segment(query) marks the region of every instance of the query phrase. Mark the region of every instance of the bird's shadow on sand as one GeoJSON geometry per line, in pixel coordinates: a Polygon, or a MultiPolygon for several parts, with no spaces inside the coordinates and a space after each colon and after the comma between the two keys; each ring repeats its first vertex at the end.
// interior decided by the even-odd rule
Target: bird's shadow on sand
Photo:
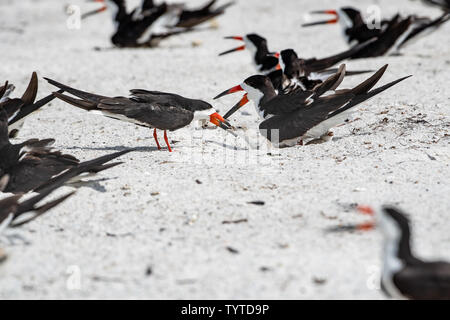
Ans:
{"type": "Polygon", "coordinates": [[[101,182],[111,180],[117,179],[119,177],[115,177],[111,178],[102,178],[93,180],[81,181],[69,184],[69,186],[73,187],[79,189],[77,188],[85,187],[90,188],[98,192],[104,193],[108,191],[106,189],[101,183],[101,182]]]}

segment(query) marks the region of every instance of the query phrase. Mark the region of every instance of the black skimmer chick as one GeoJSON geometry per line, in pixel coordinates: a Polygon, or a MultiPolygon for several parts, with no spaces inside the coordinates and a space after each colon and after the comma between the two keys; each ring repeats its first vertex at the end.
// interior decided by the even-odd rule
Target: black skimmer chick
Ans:
{"type": "Polygon", "coordinates": [[[216,112],[212,105],[202,100],[186,98],[176,94],[156,91],[149,91],[141,89],[136,89],[130,90],[131,95],[130,98],[122,97],[107,97],[89,93],[75,89],[50,79],[45,78],[48,82],[65,91],[79,98],[78,99],[62,94],[54,93],[58,98],[68,103],[85,110],[112,118],[133,123],[137,125],[152,128],[154,129],[153,136],[157,145],[158,149],[161,149],[157,137],[157,129],[164,130],[164,139],[169,151],[172,151],[167,135],[167,130],[172,131],[179,129],[188,125],[194,120],[198,120],[204,122],[208,121],[221,128],[227,130],[231,128],[230,124],[216,112]]]}
{"type": "Polygon", "coordinates": [[[297,144],[301,145],[310,141],[319,139],[328,140],[332,134],[329,129],[345,121],[351,112],[353,107],[391,87],[409,77],[404,77],[372,90],[373,86],[377,83],[387,69],[387,64],[381,68],[369,78],[352,89],[336,90],[344,78],[345,72],[345,65],[341,65],[338,72],[312,90],[303,90],[299,88],[286,94],[282,93],[277,94],[269,78],[262,75],[255,75],[248,78],[242,83],[219,94],[215,99],[219,98],[225,95],[240,91],[246,92],[242,99],[223,117],[227,118],[250,100],[254,103],[257,112],[263,120],[259,125],[260,133],[274,144],[280,147],[292,146],[297,144]],[[328,93],[335,90],[333,94],[328,93]]]}
{"type": "Polygon", "coordinates": [[[360,207],[359,210],[367,214],[375,216],[375,221],[357,225],[350,225],[339,227],[335,227],[330,231],[369,230],[375,228],[380,228],[383,236],[383,266],[381,278],[381,287],[384,293],[389,297],[399,299],[412,299],[427,300],[431,299],[435,300],[439,299],[450,300],[450,263],[442,261],[424,261],[416,257],[411,250],[411,231],[410,222],[405,213],[396,208],[388,206],[384,206],[379,212],[375,212],[371,207],[360,207]]]}
{"type": "Polygon", "coordinates": [[[338,10],[328,10],[314,11],[311,13],[320,14],[330,14],[334,16],[332,19],[321,21],[303,24],[303,26],[310,26],[322,24],[333,24],[339,22],[343,30],[343,34],[349,44],[358,43],[362,43],[374,38],[377,40],[351,57],[351,59],[380,56],[392,52],[397,52],[408,43],[419,35],[424,35],[426,31],[433,31],[450,19],[450,14],[445,12],[440,16],[434,20],[413,15],[409,15],[404,18],[398,14],[388,20],[381,20],[379,28],[370,25],[365,22],[360,11],[351,7],[344,7],[338,10]]]}
{"type": "Polygon", "coordinates": [[[41,107],[53,100],[55,96],[51,94],[37,101],[35,101],[38,89],[38,81],[36,72],[33,72],[28,86],[21,98],[9,98],[10,93],[14,90],[14,86],[6,81],[5,85],[0,88],[0,108],[6,111],[8,118],[8,127],[9,137],[12,138],[16,137],[19,131],[22,127],[26,116],[30,115],[41,107]]]}
{"type": "Polygon", "coordinates": [[[233,1],[216,8],[213,8],[217,0],[212,0],[199,9],[193,10],[186,9],[184,4],[168,4],[164,2],[157,5],[151,0],[143,0],[140,7],[136,8],[128,13],[127,10],[125,0],[112,0],[98,1],[96,2],[106,2],[106,5],[96,11],[85,14],[84,17],[91,15],[92,13],[104,11],[107,7],[111,10],[116,28],[111,40],[114,45],[120,47],[156,47],[161,40],[174,35],[195,30],[194,27],[204,22],[223,14],[227,8],[233,4],[233,1]]]}
{"type": "Polygon", "coordinates": [[[11,144],[8,137],[7,130],[7,116],[5,111],[0,109],[0,176],[9,175],[8,183],[4,187],[4,192],[19,193],[23,193],[31,191],[39,192],[44,189],[43,184],[54,178],[65,179],[68,175],[72,178],[82,179],[85,175],[81,174],[94,174],[120,164],[120,162],[105,164],[108,162],[132,150],[133,149],[129,149],[104,156],[85,162],[81,162],[76,158],[71,155],[51,150],[50,145],[54,143],[54,139],[47,139],[43,140],[33,139],[28,140],[19,144],[11,144]]]}

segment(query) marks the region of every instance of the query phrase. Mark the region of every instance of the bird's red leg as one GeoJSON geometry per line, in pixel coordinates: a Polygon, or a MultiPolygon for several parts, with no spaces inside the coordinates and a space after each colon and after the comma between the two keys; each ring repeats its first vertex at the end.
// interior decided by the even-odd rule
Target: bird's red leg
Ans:
{"type": "Polygon", "coordinates": [[[162,149],[161,148],[157,138],[157,134],[156,129],[155,127],[153,134],[153,136],[156,142],[158,150],[162,149]]]}
{"type": "Polygon", "coordinates": [[[164,130],[164,139],[168,148],[169,152],[172,152],[172,150],[169,143],[166,130],[164,130]]]}

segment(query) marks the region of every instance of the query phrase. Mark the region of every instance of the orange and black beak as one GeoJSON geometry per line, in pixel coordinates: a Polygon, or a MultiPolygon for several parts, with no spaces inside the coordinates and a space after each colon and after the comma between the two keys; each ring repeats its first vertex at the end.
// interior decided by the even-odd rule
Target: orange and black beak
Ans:
{"type": "Polygon", "coordinates": [[[230,130],[232,127],[230,123],[219,114],[219,113],[216,112],[210,115],[210,122],[219,127],[225,130],[230,130]]]}
{"type": "MultiPolygon", "coordinates": [[[[244,45],[237,47],[233,49],[228,50],[219,54],[219,56],[225,55],[232,52],[244,50],[246,48],[244,43],[244,45]]],[[[244,38],[241,36],[228,36],[230,37],[225,37],[225,39],[231,39],[240,41],[244,41],[244,38]]]]}
{"type": "Polygon", "coordinates": [[[363,231],[367,231],[372,230],[376,227],[374,222],[365,222],[367,223],[356,224],[342,225],[334,227],[329,228],[325,231],[330,232],[344,232],[363,231]]]}
{"type": "Polygon", "coordinates": [[[302,24],[302,27],[306,27],[311,26],[325,24],[333,24],[338,22],[339,18],[339,16],[336,10],[320,10],[318,11],[313,11],[309,13],[314,14],[329,14],[334,15],[334,18],[332,19],[324,20],[302,24]]]}
{"type": "Polygon", "coordinates": [[[233,114],[240,108],[245,105],[245,104],[249,102],[247,95],[247,93],[246,93],[237,104],[230,109],[224,116],[225,119],[227,119],[233,114]]]}
{"type": "MultiPolygon", "coordinates": [[[[93,10],[82,14],[81,19],[84,19],[88,17],[104,11],[106,11],[107,7],[108,6],[104,5],[98,9],[93,10]]],[[[102,0],[93,0],[93,2],[105,3],[104,2],[106,1],[102,0]]]]}
{"type": "MultiPolygon", "coordinates": [[[[226,119],[228,118],[234,113],[241,107],[245,105],[245,104],[249,102],[247,95],[247,93],[245,93],[241,100],[226,113],[224,117],[226,119]]],[[[241,91],[245,91],[244,90],[241,86],[242,85],[238,85],[226,90],[215,97],[213,99],[217,99],[226,95],[241,91]]]]}
{"type": "MultiPolygon", "coordinates": [[[[375,221],[364,222],[366,223],[357,224],[353,224],[343,225],[332,227],[328,229],[327,228],[327,232],[338,232],[359,231],[368,231],[376,228],[376,224],[375,221]]],[[[375,213],[375,212],[371,207],[367,206],[360,205],[356,207],[356,210],[360,213],[374,217],[375,213]]]]}
{"type": "Polygon", "coordinates": [[[215,100],[224,96],[230,94],[241,91],[245,91],[244,90],[241,86],[242,85],[238,85],[236,86],[231,88],[227,90],[226,90],[215,97],[214,96],[214,100],[215,100]]]}

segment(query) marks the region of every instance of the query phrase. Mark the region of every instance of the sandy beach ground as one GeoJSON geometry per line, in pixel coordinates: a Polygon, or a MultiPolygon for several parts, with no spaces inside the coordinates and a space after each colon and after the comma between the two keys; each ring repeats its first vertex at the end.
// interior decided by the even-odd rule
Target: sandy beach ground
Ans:
{"type": "MultiPolygon", "coordinates": [[[[334,139],[327,143],[259,152],[248,149],[243,141],[218,130],[197,130],[192,126],[168,134],[175,152],[157,151],[151,130],[87,113],[57,99],[29,118],[17,140],[55,137],[55,147],[85,160],[130,147],[138,150],[121,158],[125,163],[101,174],[67,201],[36,221],[14,231],[27,241],[1,245],[10,257],[0,267],[0,298],[87,299],[133,298],[146,299],[384,299],[378,285],[381,262],[381,236],[377,233],[325,234],[324,229],[338,224],[364,221],[364,217],[347,208],[355,203],[376,206],[387,203],[397,205],[410,214],[414,230],[413,247],[420,257],[450,259],[450,150],[449,146],[450,66],[450,26],[449,22],[442,29],[406,48],[401,57],[385,57],[347,62],[347,70],[376,69],[387,63],[389,67],[379,84],[410,74],[414,76],[366,103],[359,105],[352,121],[334,130],[334,139]],[[250,201],[264,201],[264,205],[254,205],[250,201]]],[[[240,1],[217,20],[218,28],[170,38],[155,49],[112,49],[109,40],[113,27],[108,14],[104,13],[84,21],[79,29],[68,29],[65,4],[80,5],[83,12],[97,7],[82,0],[63,1],[57,0],[23,1],[1,0],[0,5],[1,79],[15,83],[17,97],[24,91],[32,71],[39,72],[39,98],[56,89],[41,78],[45,76],[84,90],[112,96],[127,95],[129,89],[140,88],[173,92],[211,102],[222,114],[241,97],[234,95],[215,102],[212,97],[255,73],[248,52],[240,52],[221,57],[216,54],[239,44],[222,37],[256,32],[266,37],[272,50],[292,47],[303,57],[323,57],[348,48],[338,26],[300,27],[307,11],[355,5],[364,10],[371,5],[380,5],[382,16],[389,17],[400,11],[437,17],[441,12],[415,1],[240,1]]],[[[233,117],[233,124],[255,129],[259,120],[251,104],[233,117]]],[[[347,78],[341,87],[352,87],[363,80],[365,75],[347,78]]],[[[74,189],[64,186],[55,196],[74,189]]],[[[188,1],[193,7],[202,1],[188,1]]]]}

